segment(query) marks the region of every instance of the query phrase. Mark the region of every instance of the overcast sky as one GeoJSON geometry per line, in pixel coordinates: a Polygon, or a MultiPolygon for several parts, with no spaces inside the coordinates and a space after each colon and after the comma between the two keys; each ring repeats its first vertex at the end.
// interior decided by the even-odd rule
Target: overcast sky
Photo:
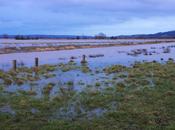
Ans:
{"type": "Polygon", "coordinates": [[[89,35],[93,35],[102,32],[106,33],[108,35],[136,34],[153,33],[163,31],[175,30],[175,0],[0,0],[0,34],[8,33],[9,34],[52,34],[89,35]]]}

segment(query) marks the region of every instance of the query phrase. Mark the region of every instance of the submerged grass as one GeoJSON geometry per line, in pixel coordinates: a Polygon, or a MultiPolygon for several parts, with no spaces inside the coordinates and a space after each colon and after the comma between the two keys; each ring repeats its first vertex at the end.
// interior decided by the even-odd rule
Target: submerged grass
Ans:
{"type": "MultiPolygon", "coordinates": [[[[115,77],[111,76],[110,83],[105,79],[101,79],[100,81],[87,85],[89,86],[83,84],[85,88],[83,91],[78,92],[71,88],[76,84],[74,82],[70,81],[65,84],[68,86],[60,86],[50,83],[44,86],[43,91],[45,97],[41,98],[34,97],[35,93],[32,91],[28,93],[22,91],[18,93],[9,93],[3,89],[9,84],[16,83],[13,77],[18,77],[19,74],[14,73],[10,74],[5,72],[0,72],[0,80],[10,79],[13,82],[1,82],[0,89],[0,129],[5,130],[87,130],[85,129],[92,130],[175,130],[175,64],[173,61],[169,61],[165,64],[160,64],[155,62],[145,63],[136,63],[131,67],[127,67],[116,65],[104,69],[104,72],[108,75],[115,75],[115,77]],[[59,91],[57,97],[46,98],[52,89],[54,87],[59,87],[59,91]],[[108,87],[102,86],[110,84],[108,87]],[[104,80],[105,84],[101,83],[104,80]]],[[[54,66],[50,67],[47,64],[46,69],[40,70],[39,75],[42,75],[46,73],[55,71],[58,68],[54,66]]],[[[66,71],[77,68],[71,62],[71,65],[57,65],[61,68],[65,68],[66,71]]],[[[23,77],[25,82],[28,82],[27,78],[23,77]]],[[[32,72],[27,69],[26,70],[32,74],[32,72]]]]}

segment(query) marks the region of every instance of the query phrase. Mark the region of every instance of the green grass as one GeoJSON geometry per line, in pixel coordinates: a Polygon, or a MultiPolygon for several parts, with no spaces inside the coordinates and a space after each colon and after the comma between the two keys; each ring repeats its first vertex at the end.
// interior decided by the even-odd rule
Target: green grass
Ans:
{"type": "MultiPolygon", "coordinates": [[[[5,113],[0,112],[0,130],[72,130],[175,130],[175,64],[172,60],[165,64],[153,63],[136,63],[133,67],[113,66],[104,69],[104,72],[108,74],[113,74],[123,79],[121,82],[117,81],[118,78],[113,79],[112,86],[99,89],[95,86],[101,86],[102,82],[97,82],[95,84],[89,84],[89,87],[78,93],[72,89],[65,89],[64,86],[60,87],[59,94],[51,99],[49,98],[36,98],[32,96],[32,92],[28,93],[22,92],[18,93],[9,93],[4,91],[5,84],[2,84],[0,88],[0,108],[9,105],[15,112],[15,114],[5,113]],[[106,111],[98,116],[93,111],[99,108],[106,111]],[[36,112],[32,112],[32,108],[36,110],[36,112]],[[74,110],[74,112],[70,114],[70,110],[74,110]]],[[[43,92],[47,95],[53,87],[59,87],[52,83],[49,83],[44,87],[43,92]]],[[[10,75],[1,71],[0,75],[10,75]]],[[[74,85],[74,82],[68,82],[67,85],[74,85]]],[[[113,76],[111,76],[112,81],[113,76]]]]}

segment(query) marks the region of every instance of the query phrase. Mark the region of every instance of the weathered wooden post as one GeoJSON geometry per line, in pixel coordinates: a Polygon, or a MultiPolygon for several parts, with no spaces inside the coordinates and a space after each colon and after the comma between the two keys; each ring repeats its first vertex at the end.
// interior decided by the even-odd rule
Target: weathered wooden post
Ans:
{"type": "Polygon", "coordinates": [[[17,61],[15,60],[13,60],[13,70],[16,71],[17,67],[17,61]]]}
{"type": "Polygon", "coordinates": [[[35,59],[35,67],[38,68],[39,64],[39,58],[37,56],[35,59]]]}
{"type": "Polygon", "coordinates": [[[83,54],[81,63],[87,63],[86,59],[86,55],[84,55],[83,54]]]}
{"type": "Polygon", "coordinates": [[[35,67],[34,68],[35,76],[38,76],[39,64],[39,58],[37,56],[35,59],[35,67]]]}

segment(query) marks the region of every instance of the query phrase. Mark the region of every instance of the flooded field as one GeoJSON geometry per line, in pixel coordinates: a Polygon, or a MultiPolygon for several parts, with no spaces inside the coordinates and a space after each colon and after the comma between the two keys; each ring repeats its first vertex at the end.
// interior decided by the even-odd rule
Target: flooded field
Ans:
{"type": "Polygon", "coordinates": [[[133,45],[153,44],[166,43],[174,43],[175,41],[175,39],[126,39],[118,39],[114,40],[106,39],[102,40],[104,39],[99,40],[95,39],[91,39],[75,40],[76,39],[69,40],[71,39],[63,40],[43,40],[23,40],[5,39],[1,39],[0,42],[0,54],[20,53],[33,52],[41,52],[52,51],[69,50],[94,48],[111,47],[115,47],[133,45]]]}
{"type": "Polygon", "coordinates": [[[61,130],[108,129],[131,130],[152,129],[156,130],[163,129],[169,129],[174,128],[175,114],[175,87],[175,42],[169,43],[149,44],[125,46],[96,48],[68,50],[39,52],[0,54],[0,126],[4,129],[20,130],[28,128],[28,130],[61,130]],[[17,60],[17,69],[13,70],[12,63],[13,60],[17,60]],[[35,67],[35,58],[39,57],[39,67],[35,67]]]}
{"type": "Polygon", "coordinates": [[[0,0],[0,130],[175,130],[175,0],[0,0]]]}
{"type": "Polygon", "coordinates": [[[175,39],[125,39],[107,40],[104,39],[100,40],[93,39],[73,40],[75,39],[69,40],[63,40],[65,39],[55,40],[50,39],[42,40],[43,39],[36,40],[24,40],[6,39],[0,39],[0,48],[17,47],[22,47],[39,46],[53,46],[70,45],[91,45],[108,44],[137,44],[152,43],[169,42],[175,42],[175,39]]]}
{"type": "Polygon", "coordinates": [[[113,47],[99,48],[81,49],[71,50],[40,52],[19,53],[8,54],[4,54],[0,55],[0,68],[5,70],[8,69],[12,68],[12,60],[17,60],[19,65],[23,65],[28,67],[32,67],[34,65],[34,61],[35,57],[38,57],[41,65],[46,64],[51,64],[66,63],[71,60],[71,58],[78,64],[79,64],[81,60],[83,55],[85,55],[90,67],[104,67],[110,65],[119,64],[128,66],[137,61],[151,61],[155,60],[161,62],[167,61],[170,58],[175,58],[175,43],[162,43],[160,44],[147,44],[143,45],[127,46],[113,47]]]}

